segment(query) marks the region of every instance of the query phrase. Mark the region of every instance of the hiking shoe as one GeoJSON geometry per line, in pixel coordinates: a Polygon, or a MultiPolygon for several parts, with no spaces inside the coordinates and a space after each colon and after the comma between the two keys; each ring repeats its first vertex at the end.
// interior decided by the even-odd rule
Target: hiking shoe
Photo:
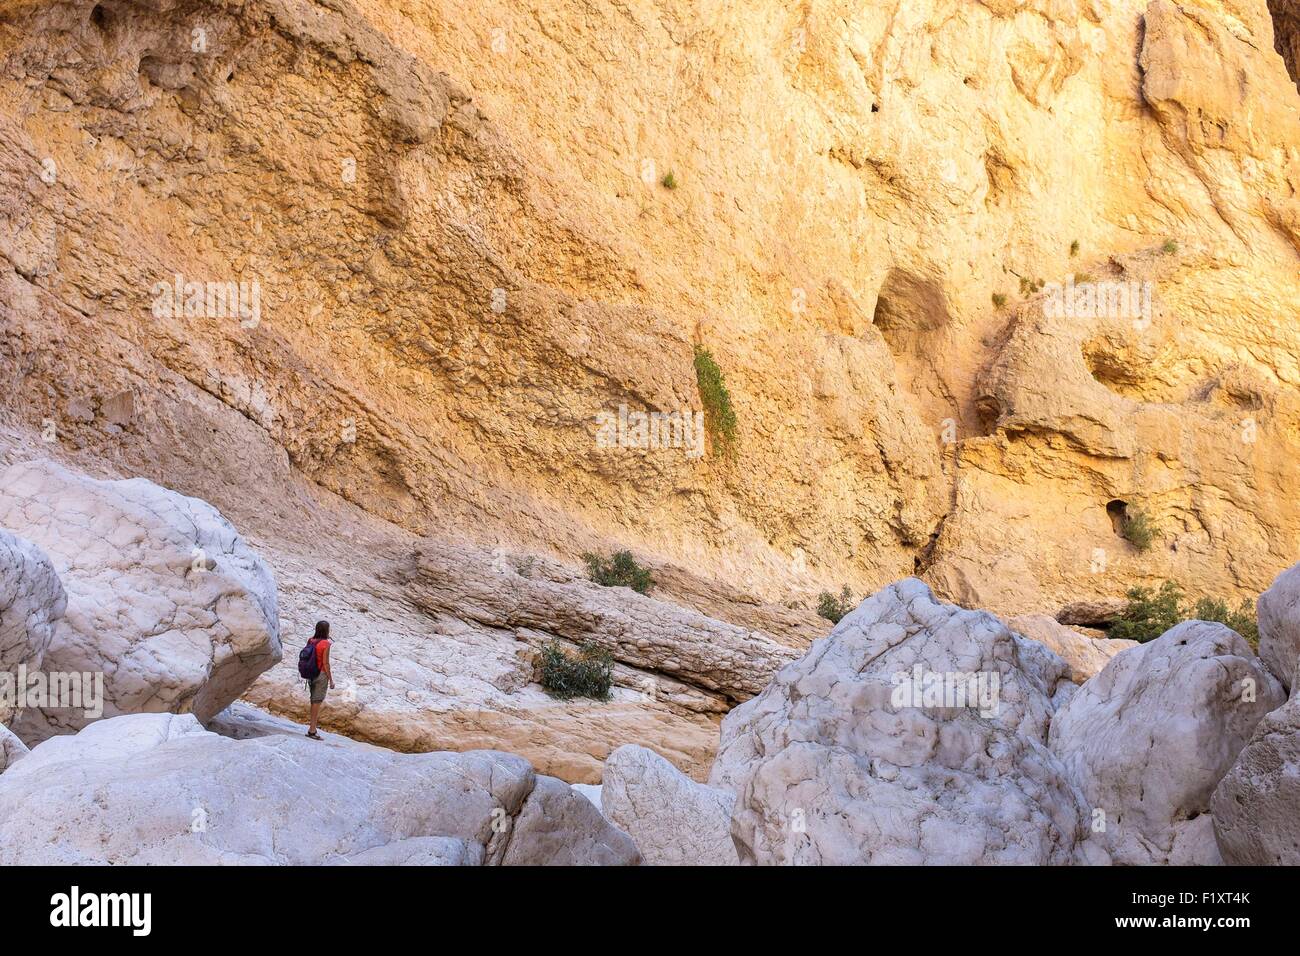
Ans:
{"type": "Polygon", "coordinates": [[[305,736],[317,740],[322,740],[318,733],[308,731],[305,736]]]}

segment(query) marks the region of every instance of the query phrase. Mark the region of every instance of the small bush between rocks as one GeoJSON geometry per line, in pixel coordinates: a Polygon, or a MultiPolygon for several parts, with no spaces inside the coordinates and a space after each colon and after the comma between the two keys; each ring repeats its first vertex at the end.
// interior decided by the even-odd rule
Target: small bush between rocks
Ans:
{"type": "Polygon", "coordinates": [[[614,553],[610,559],[589,552],[582,554],[587,566],[590,579],[595,583],[610,587],[624,586],[645,595],[654,584],[652,573],[637,563],[630,551],[625,550],[614,553]]]}
{"type": "Polygon", "coordinates": [[[1131,588],[1127,593],[1130,603],[1121,616],[1108,630],[1108,637],[1143,642],[1155,639],[1177,624],[1187,620],[1201,620],[1221,623],[1240,634],[1254,648],[1258,643],[1258,628],[1254,610],[1249,601],[1245,599],[1234,610],[1221,598],[1201,597],[1191,606],[1185,605],[1183,589],[1175,582],[1166,580],[1157,591],[1143,586],[1131,588]]]}
{"type": "Polygon", "coordinates": [[[605,701],[611,697],[613,658],[609,653],[591,644],[583,644],[577,658],[571,656],[556,642],[552,641],[543,647],[541,685],[551,696],[561,699],[584,697],[605,701]]]}
{"type": "Polygon", "coordinates": [[[1157,591],[1139,586],[1129,589],[1127,596],[1130,603],[1121,616],[1109,629],[1107,637],[1145,642],[1156,638],[1185,618],[1181,614],[1180,607],[1184,595],[1179,585],[1172,581],[1165,581],[1157,591]]]}
{"type": "Polygon", "coordinates": [[[1254,608],[1248,599],[1243,599],[1236,609],[1231,609],[1223,599],[1202,597],[1197,602],[1189,616],[1193,619],[1218,622],[1224,624],[1245,638],[1252,648],[1257,648],[1259,637],[1258,626],[1254,608]]]}
{"type": "Polygon", "coordinates": [[[829,592],[821,592],[818,602],[817,613],[824,618],[836,624],[855,607],[850,589],[846,584],[838,597],[829,592]]]}

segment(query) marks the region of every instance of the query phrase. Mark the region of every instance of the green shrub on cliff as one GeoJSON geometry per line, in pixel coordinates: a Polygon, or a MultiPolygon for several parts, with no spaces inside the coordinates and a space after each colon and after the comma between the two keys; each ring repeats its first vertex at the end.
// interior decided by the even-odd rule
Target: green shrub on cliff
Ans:
{"type": "Polygon", "coordinates": [[[624,586],[645,595],[654,583],[651,572],[636,562],[630,551],[625,550],[614,553],[609,559],[589,552],[583,554],[583,558],[587,565],[589,578],[595,583],[610,587],[624,586]]]}
{"type": "Polygon", "coordinates": [[[699,392],[704,409],[706,427],[713,447],[725,456],[734,449],[737,433],[737,419],[722,371],[709,350],[697,345],[694,354],[694,364],[699,392]]]}

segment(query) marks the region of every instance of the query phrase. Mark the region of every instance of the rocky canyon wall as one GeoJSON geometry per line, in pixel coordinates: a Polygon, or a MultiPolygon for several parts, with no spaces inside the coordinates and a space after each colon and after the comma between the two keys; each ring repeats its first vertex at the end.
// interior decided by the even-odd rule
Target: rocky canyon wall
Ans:
{"type": "Polygon", "coordinates": [[[458,537],[574,561],[584,549],[621,547],[773,602],[800,602],[847,581],[860,593],[915,571],[946,597],[1012,614],[1171,578],[1222,597],[1254,596],[1296,557],[1300,528],[1293,476],[1300,440],[1296,310],[1300,303],[1300,97],[1295,84],[1295,13],[1281,0],[1012,0],[786,4],[641,0],[621,5],[281,0],[0,0],[0,458],[57,454],[103,474],[141,475],[213,502],[272,557],[277,542],[306,536],[296,517],[315,494],[337,495],[408,534],[458,537]],[[724,372],[739,424],[734,454],[601,447],[595,433],[600,412],[701,410],[692,352],[707,347],[724,372]],[[1140,554],[1116,533],[1115,513],[1142,509],[1160,528],[1152,550],[1140,554]],[[1126,293],[1062,310],[1058,283],[1126,293]]]}

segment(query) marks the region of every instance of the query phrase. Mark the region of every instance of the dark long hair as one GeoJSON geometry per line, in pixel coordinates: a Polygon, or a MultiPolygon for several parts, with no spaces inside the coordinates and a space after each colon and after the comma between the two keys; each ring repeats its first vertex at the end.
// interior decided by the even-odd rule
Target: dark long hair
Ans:
{"type": "Polygon", "coordinates": [[[328,621],[317,621],[315,627],[315,631],[312,640],[318,641],[329,639],[330,626],[328,621]]]}

